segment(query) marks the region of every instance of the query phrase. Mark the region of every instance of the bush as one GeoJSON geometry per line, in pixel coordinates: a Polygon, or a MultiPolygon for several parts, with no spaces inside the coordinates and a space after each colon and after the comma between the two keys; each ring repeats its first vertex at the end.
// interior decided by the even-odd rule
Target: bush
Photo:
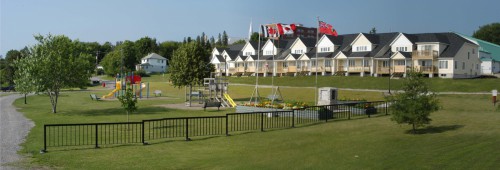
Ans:
{"type": "Polygon", "coordinates": [[[143,70],[137,70],[139,71],[135,71],[134,74],[137,75],[141,76],[142,77],[150,77],[150,75],[143,70]]]}

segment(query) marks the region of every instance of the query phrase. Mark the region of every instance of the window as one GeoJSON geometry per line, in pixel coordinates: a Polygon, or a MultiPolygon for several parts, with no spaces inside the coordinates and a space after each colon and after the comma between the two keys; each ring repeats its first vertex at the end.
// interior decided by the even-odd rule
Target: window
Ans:
{"type": "Polygon", "coordinates": [[[288,67],[288,62],[283,62],[283,67],[286,67],[284,68],[288,67]]]}
{"type": "Polygon", "coordinates": [[[476,64],[476,69],[479,69],[479,64],[476,64]]]}
{"type": "Polygon", "coordinates": [[[268,50],[264,53],[267,55],[272,55],[272,51],[270,50],[268,50]]]}
{"type": "Polygon", "coordinates": [[[389,67],[389,61],[382,61],[382,66],[385,67],[389,67]]]}
{"type": "Polygon", "coordinates": [[[432,46],[433,45],[420,45],[419,48],[420,46],[420,50],[429,51],[431,51],[433,49],[432,46]]]}
{"type": "Polygon", "coordinates": [[[458,65],[457,61],[454,61],[454,69],[457,69],[458,65]]]}
{"type": "Polygon", "coordinates": [[[468,59],[470,59],[470,52],[468,52],[468,59]]]}
{"type": "Polygon", "coordinates": [[[356,49],[356,51],[368,51],[367,48],[367,46],[357,46],[356,49]]]}
{"type": "Polygon", "coordinates": [[[355,66],[355,60],[348,60],[349,67],[350,66],[355,66]]]}
{"type": "Polygon", "coordinates": [[[475,54],[475,49],[472,49],[472,54],[475,54]]]}
{"type": "Polygon", "coordinates": [[[245,52],[245,56],[249,56],[252,55],[252,52],[245,52]]]}
{"type": "Polygon", "coordinates": [[[396,51],[407,51],[407,47],[396,47],[396,51]]]}
{"type": "Polygon", "coordinates": [[[463,71],[465,68],[465,62],[463,62],[462,67],[463,71]]]}
{"type": "Polygon", "coordinates": [[[311,60],[311,64],[314,68],[316,65],[316,60],[311,60]]]}
{"type": "Polygon", "coordinates": [[[331,60],[325,60],[325,67],[331,67],[331,60]]]}
{"type": "Polygon", "coordinates": [[[320,52],[326,52],[330,51],[330,47],[322,47],[321,49],[320,47],[320,52]]]}
{"type": "Polygon", "coordinates": [[[300,50],[296,50],[295,49],[294,54],[303,54],[303,50],[301,49],[300,50]]]}
{"type": "Polygon", "coordinates": [[[369,67],[369,60],[365,60],[363,61],[364,63],[363,62],[364,67],[369,67]]]}
{"type": "Polygon", "coordinates": [[[404,66],[405,65],[405,61],[403,60],[397,60],[396,63],[396,65],[404,66]]]}
{"type": "Polygon", "coordinates": [[[300,62],[297,62],[297,66],[299,69],[302,65],[302,61],[298,61],[300,62]]]}
{"type": "Polygon", "coordinates": [[[447,69],[448,67],[448,61],[439,61],[439,69],[447,69]]]}

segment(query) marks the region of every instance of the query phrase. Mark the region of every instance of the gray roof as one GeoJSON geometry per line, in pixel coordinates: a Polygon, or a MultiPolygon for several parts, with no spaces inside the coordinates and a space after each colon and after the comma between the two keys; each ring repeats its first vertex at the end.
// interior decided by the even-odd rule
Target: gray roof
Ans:
{"type": "Polygon", "coordinates": [[[225,50],[227,54],[228,54],[230,59],[233,60],[235,60],[240,52],[241,51],[226,50],[225,50]]]}
{"type": "Polygon", "coordinates": [[[225,61],[223,56],[219,55],[216,55],[216,57],[219,61],[220,62],[224,62],[225,61]]]}
{"type": "Polygon", "coordinates": [[[458,52],[463,45],[465,43],[476,44],[454,33],[424,33],[422,34],[415,34],[413,35],[417,38],[415,42],[438,42],[448,44],[447,48],[444,49],[439,56],[440,57],[455,57],[458,52]]]}
{"type": "Polygon", "coordinates": [[[141,59],[162,59],[166,60],[166,58],[159,55],[155,53],[151,53],[146,56],[141,59]]]}
{"type": "Polygon", "coordinates": [[[370,53],[372,52],[354,52],[350,53],[347,57],[370,57],[370,53]]]}

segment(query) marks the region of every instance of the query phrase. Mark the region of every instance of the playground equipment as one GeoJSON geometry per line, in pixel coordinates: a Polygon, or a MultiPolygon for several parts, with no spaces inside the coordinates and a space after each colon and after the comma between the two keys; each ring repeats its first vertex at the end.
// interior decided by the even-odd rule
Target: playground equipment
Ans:
{"type": "Polygon", "coordinates": [[[129,85],[129,88],[132,89],[134,94],[137,99],[137,97],[142,98],[143,96],[143,91],[146,90],[146,98],[149,98],[149,82],[145,83],[141,83],[141,77],[137,75],[134,75],[133,72],[129,72],[131,73],[127,73],[127,76],[121,76],[118,74],[115,79],[115,88],[111,92],[106,95],[102,96],[103,99],[106,99],[120,96],[125,94],[125,90],[127,89],[127,85],[129,85]]]}
{"type": "Polygon", "coordinates": [[[204,78],[203,86],[189,86],[186,89],[186,106],[191,106],[193,101],[198,101],[200,104],[210,102],[220,102],[222,107],[234,107],[237,105],[228,94],[228,83],[227,79],[223,78],[204,78]]]}

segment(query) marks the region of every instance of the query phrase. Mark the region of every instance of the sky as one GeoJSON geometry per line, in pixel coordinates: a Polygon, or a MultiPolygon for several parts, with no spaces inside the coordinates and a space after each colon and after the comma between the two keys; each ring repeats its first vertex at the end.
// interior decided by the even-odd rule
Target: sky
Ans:
{"type": "Polygon", "coordinates": [[[4,55],[12,49],[20,50],[26,46],[31,46],[37,44],[32,35],[62,34],[81,41],[103,43],[107,41],[114,43],[118,41],[129,40],[133,41],[146,36],[156,38],[158,42],[169,41],[181,41],[188,36],[195,37],[203,32],[210,36],[216,37],[225,30],[230,37],[248,37],[249,27],[252,20],[253,31],[257,31],[260,24],[277,23],[277,22],[286,24],[299,23],[307,27],[317,27],[317,18],[333,25],[339,34],[347,34],[363,32],[369,32],[371,28],[375,27],[378,33],[389,32],[421,33],[430,32],[457,32],[470,35],[481,26],[495,22],[500,22],[500,0],[476,0],[472,1],[456,0],[422,0],[416,1],[396,0],[260,0],[161,0],[0,0],[0,55],[4,55]]]}

